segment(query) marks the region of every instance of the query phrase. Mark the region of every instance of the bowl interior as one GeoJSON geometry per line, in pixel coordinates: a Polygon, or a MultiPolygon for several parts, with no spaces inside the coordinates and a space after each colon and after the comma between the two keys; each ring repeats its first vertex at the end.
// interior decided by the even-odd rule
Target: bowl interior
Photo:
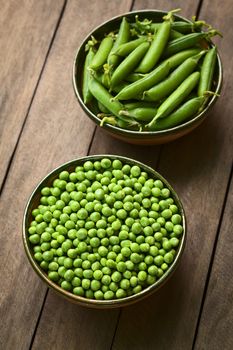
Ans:
{"type": "MultiPolygon", "coordinates": [[[[82,94],[82,82],[84,62],[86,57],[85,46],[88,41],[93,36],[98,40],[102,39],[105,34],[118,29],[122,19],[125,16],[129,22],[133,22],[135,19],[135,15],[138,15],[140,20],[146,18],[153,21],[161,22],[163,16],[168,12],[153,10],[143,10],[141,11],[136,11],[117,16],[95,28],[84,40],[77,51],[73,68],[73,84],[76,96],[82,108],[89,117],[98,125],[100,125],[100,119],[96,116],[99,111],[95,104],[90,104],[86,106],[83,101],[82,94]]],[[[156,137],[166,139],[168,135],[180,134],[180,135],[185,133],[186,129],[192,129],[195,124],[199,125],[202,120],[204,120],[206,113],[212,105],[216,102],[217,96],[213,95],[208,101],[204,109],[200,113],[190,120],[180,125],[167,130],[157,131],[148,131],[142,132],[123,129],[105,123],[102,127],[111,133],[121,136],[127,136],[128,139],[142,138],[146,139],[147,138],[156,137]]],[[[218,53],[216,67],[213,82],[213,91],[218,94],[220,93],[222,81],[222,66],[220,57],[218,53]]],[[[174,16],[176,20],[180,20],[189,22],[189,20],[181,16],[175,14],[174,16]]]]}
{"type": "Polygon", "coordinates": [[[40,277],[54,290],[65,297],[72,302],[79,303],[86,306],[100,308],[112,308],[127,305],[137,301],[157,290],[170,276],[174,272],[184,248],[186,236],[186,222],[184,210],[182,204],[173,188],[171,186],[162,176],[153,169],[144,164],[129,158],[111,155],[98,155],[94,156],[90,156],[70,161],[57,168],[48,174],[37,186],[32,193],[25,209],[23,224],[23,240],[26,253],[29,260],[33,268],[40,277]],[[30,222],[33,220],[32,211],[34,209],[39,205],[39,201],[41,196],[40,192],[43,187],[47,186],[51,186],[54,180],[62,170],[74,171],[75,167],[82,164],[87,160],[96,161],[106,157],[112,160],[119,159],[125,164],[133,165],[137,164],[138,165],[152,177],[156,179],[160,179],[169,189],[174,200],[180,211],[182,218],[184,232],[179,245],[175,259],[168,269],[161,278],[152,285],[144,289],[140,293],[124,298],[115,300],[97,300],[89,299],[75,295],[62,289],[61,287],[50,280],[45,272],[44,272],[33,258],[33,251],[30,243],[28,239],[28,229],[30,226],[30,222]]]}

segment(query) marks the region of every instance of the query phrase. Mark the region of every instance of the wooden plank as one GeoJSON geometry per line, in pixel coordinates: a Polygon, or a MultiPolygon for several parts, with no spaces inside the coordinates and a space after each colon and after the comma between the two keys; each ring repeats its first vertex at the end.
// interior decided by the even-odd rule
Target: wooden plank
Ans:
{"type": "MultiPolygon", "coordinates": [[[[232,45],[228,45],[232,41],[230,29],[232,18],[227,14],[232,13],[232,3],[228,1],[221,5],[216,0],[205,2],[199,16],[225,33],[223,41],[217,40],[225,71],[225,82],[221,97],[204,124],[191,134],[175,142],[165,145],[162,149],[158,170],[170,181],[180,196],[186,210],[188,222],[188,237],[185,252],[178,270],[167,284],[149,299],[131,307],[123,311],[115,338],[113,349],[180,349],[191,349],[204,289],[213,247],[223,203],[231,166],[232,156],[232,124],[228,119],[232,113],[231,90],[232,70],[232,45]]],[[[208,347],[196,347],[205,350],[208,347]]],[[[209,338],[214,337],[213,331],[209,338]]],[[[225,279],[223,283],[229,283],[225,279]]]]}
{"type": "Polygon", "coordinates": [[[0,77],[1,87],[0,110],[0,162],[1,166],[0,177],[0,188],[4,177],[11,157],[18,139],[23,124],[43,65],[52,38],[65,0],[60,0],[55,2],[51,0],[45,1],[38,1],[34,0],[28,1],[23,1],[11,0],[9,1],[2,1],[1,5],[0,28],[0,49],[1,53],[0,62],[0,77]]]}
{"type": "Polygon", "coordinates": [[[90,309],[78,306],[64,300],[53,292],[49,292],[49,293],[35,339],[32,349],[43,349],[61,350],[66,348],[70,350],[77,349],[84,350],[95,349],[106,350],[110,348],[118,314],[118,310],[104,310],[90,309]]]}
{"type": "Polygon", "coordinates": [[[232,296],[233,292],[232,259],[232,248],[233,205],[233,179],[232,179],[222,223],[215,254],[208,288],[202,313],[195,345],[194,349],[208,349],[216,350],[220,349],[229,350],[233,349],[233,338],[232,334],[233,322],[233,311],[232,296]]]}
{"type": "MultiPolygon", "coordinates": [[[[86,154],[95,127],[85,116],[78,104],[73,91],[71,78],[72,68],[75,52],[85,35],[96,25],[115,14],[129,9],[131,1],[114,3],[103,0],[101,7],[97,1],[89,3],[82,1],[70,1],[66,8],[45,68],[14,158],[1,196],[0,209],[0,224],[2,231],[0,238],[0,254],[1,262],[0,271],[2,279],[0,299],[0,348],[7,349],[25,349],[29,347],[34,330],[46,292],[46,287],[35,274],[27,261],[21,242],[21,226],[24,207],[32,189],[47,172],[64,161],[86,154]]],[[[59,338],[59,320],[61,316],[58,311],[64,315],[66,320],[71,322],[66,324],[68,330],[73,325],[72,333],[76,332],[75,322],[71,323],[73,316],[71,307],[66,309],[66,302],[62,308],[57,307],[52,314],[47,310],[47,303],[45,309],[51,319],[50,321],[58,331],[56,335],[62,345],[67,339],[61,331],[59,338]]],[[[54,339],[49,338],[49,330],[47,331],[46,348],[52,348],[54,339]],[[50,339],[51,345],[47,344],[50,339]]],[[[83,329],[83,336],[87,336],[88,328],[86,323],[83,329]]],[[[39,348],[42,339],[38,338],[35,342],[39,348]]],[[[49,325],[43,322],[42,330],[49,325]]],[[[76,307],[77,313],[82,312],[76,307]]]]}

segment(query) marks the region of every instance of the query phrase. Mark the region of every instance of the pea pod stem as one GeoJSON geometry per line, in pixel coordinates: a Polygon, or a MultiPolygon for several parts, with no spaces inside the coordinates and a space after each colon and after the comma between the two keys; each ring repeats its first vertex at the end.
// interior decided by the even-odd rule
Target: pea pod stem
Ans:
{"type": "Polygon", "coordinates": [[[200,76],[200,72],[193,72],[189,77],[185,79],[179,87],[160,105],[154,118],[153,119],[147,126],[148,129],[152,130],[154,129],[158,119],[167,117],[174,109],[180,105],[191,92],[197,84],[199,80],[200,76]]]}
{"type": "Polygon", "coordinates": [[[91,37],[90,41],[89,39],[85,46],[85,51],[89,51],[89,50],[94,48],[94,46],[99,42],[94,38],[96,37],[92,36],[91,37]]]}
{"type": "Polygon", "coordinates": [[[143,78],[127,86],[122,90],[115,97],[115,99],[126,100],[138,97],[142,95],[144,91],[160,81],[164,78],[166,77],[169,72],[170,67],[168,62],[165,63],[160,65],[150,73],[148,74],[143,78]]]}
{"type": "Polygon", "coordinates": [[[199,60],[206,52],[204,50],[192,57],[187,58],[181,65],[177,68],[164,80],[150,89],[150,90],[144,92],[143,97],[144,100],[149,101],[159,101],[161,100],[170,94],[189,76],[195,69],[199,60]]]}
{"type": "Polygon", "coordinates": [[[111,116],[110,117],[106,116],[101,120],[100,126],[102,127],[104,124],[108,123],[106,124],[110,124],[114,126],[117,124],[115,117],[111,116]]]}

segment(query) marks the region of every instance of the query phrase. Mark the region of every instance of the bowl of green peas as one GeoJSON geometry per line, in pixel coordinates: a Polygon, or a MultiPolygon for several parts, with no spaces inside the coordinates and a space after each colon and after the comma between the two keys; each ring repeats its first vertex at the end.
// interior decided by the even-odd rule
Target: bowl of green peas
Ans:
{"type": "Polygon", "coordinates": [[[113,308],[129,305],[142,299],[159,289],[175,271],[184,249],[186,237],[186,219],[182,204],[175,191],[165,179],[153,169],[139,162],[125,157],[110,155],[96,155],[73,160],[60,166],[51,172],[39,183],[30,196],[25,211],[23,222],[23,242],[28,259],[38,276],[51,288],[70,301],[85,306],[97,308],[113,308]]]}
{"type": "Polygon", "coordinates": [[[189,20],[177,14],[177,9],[169,12],[153,10],[142,10],[124,14],[113,18],[97,27],[86,37],[77,51],[73,67],[73,84],[75,93],[82,108],[90,119],[113,136],[129,143],[142,144],[157,144],[169,142],[187,134],[203,122],[220,93],[222,81],[222,67],[221,60],[216,47],[211,40],[212,36],[221,34],[203,21],[189,20]]]}

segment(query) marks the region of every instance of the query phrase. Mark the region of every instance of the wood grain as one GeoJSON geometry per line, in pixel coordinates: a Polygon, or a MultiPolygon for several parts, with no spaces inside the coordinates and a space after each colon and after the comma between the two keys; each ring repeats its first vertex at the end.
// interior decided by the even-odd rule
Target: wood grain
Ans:
{"type": "MultiPolygon", "coordinates": [[[[113,349],[168,349],[191,349],[200,308],[215,237],[218,226],[232,161],[232,123],[228,120],[232,112],[232,102],[231,98],[232,92],[232,50],[233,46],[228,43],[233,41],[229,30],[233,19],[227,15],[229,11],[229,2],[222,6],[216,1],[206,2],[199,16],[209,22],[215,27],[219,28],[224,34],[224,40],[218,40],[219,47],[225,70],[225,82],[221,97],[210,114],[206,122],[191,134],[177,141],[162,147],[158,170],[167,178],[177,191],[185,207],[188,221],[188,237],[186,249],[179,268],[169,282],[156,294],[149,299],[137,305],[131,307],[127,310],[123,310],[114,342],[113,349]]],[[[213,343],[216,336],[212,333],[213,343]]],[[[145,152],[145,160],[147,156],[145,152]]]]}
{"type": "Polygon", "coordinates": [[[233,178],[228,196],[224,215],[218,240],[217,249],[214,258],[209,284],[205,301],[199,326],[198,335],[194,349],[203,349],[219,350],[217,349],[231,350],[233,346],[232,328],[233,322],[233,304],[232,300],[233,292],[232,257],[232,251],[233,239],[232,235],[233,219],[233,178]]]}
{"type": "Polygon", "coordinates": [[[60,0],[55,2],[51,0],[45,1],[38,1],[34,0],[28,1],[9,0],[11,1],[1,1],[0,32],[0,82],[1,86],[0,107],[0,170],[0,188],[7,169],[8,165],[16,144],[31,101],[42,67],[53,35],[63,6],[64,0],[60,0]]]}

